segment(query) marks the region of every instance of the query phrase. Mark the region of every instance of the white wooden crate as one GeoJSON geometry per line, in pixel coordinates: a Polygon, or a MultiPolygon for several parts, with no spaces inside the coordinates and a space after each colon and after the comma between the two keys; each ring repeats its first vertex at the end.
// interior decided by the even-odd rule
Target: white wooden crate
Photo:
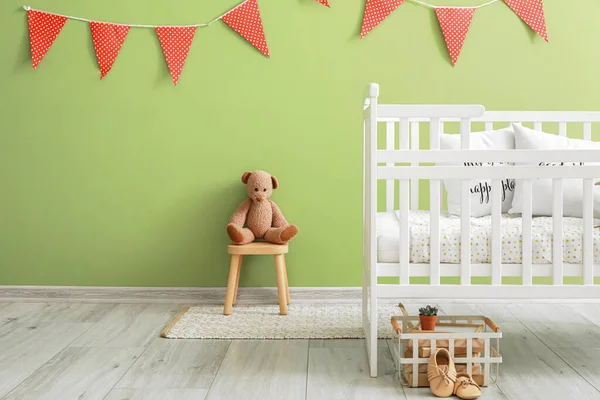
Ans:
{"type": "Polygon", "coordinates": [[[392,352],[397,374],[403,384],[413,387],[429,386],[427,379],[427,366],[430,354],[434,354],[437,348],[447,348],[457,366],[457,372],[468,372],[480,386],[486,386],[497,381],[501,359],[500,348],[501,330],[492,320],[484,316],[438,316],[436,331],[419,331],[419,317],[404,315],[392,317],[392,324],[394,329],[393,348],[392,352]],[[480,326],[479,330],[473,327],[480,326]]]}

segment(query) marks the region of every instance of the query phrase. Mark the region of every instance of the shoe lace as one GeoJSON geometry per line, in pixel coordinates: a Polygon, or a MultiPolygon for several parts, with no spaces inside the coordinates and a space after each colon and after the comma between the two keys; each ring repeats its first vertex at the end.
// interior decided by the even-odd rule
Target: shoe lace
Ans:
{"type": "Polygon", "coordinates": [[[430,375],[430,379],[436,377],[442,378],[438,381],[437,388],[439,388],[444,384],[449,385],[455,382],[455,379],[453,375],[450,371],[448,366],[447,365],[443,365],[441,366],[437,366],[435,371],[434,372],[433,376],[430,375]]]}
{"type": "Polygon", "coordinates": [[[468,386],[472,385],[478,388],[480,388],[479,385],[470,378],[465,378],[460,380],[461,381],[460,384],[463,388],[467,388],[468,386]]]}

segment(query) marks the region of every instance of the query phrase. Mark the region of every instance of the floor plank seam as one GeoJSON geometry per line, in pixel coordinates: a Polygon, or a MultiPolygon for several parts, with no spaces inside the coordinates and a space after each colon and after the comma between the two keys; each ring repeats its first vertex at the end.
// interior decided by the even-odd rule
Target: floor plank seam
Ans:
{"type": "Polygon", "coordinates": [[[498,377],[498,380],[494,385],[498,390],[503,397],[507,400],[509,399],[508,397],[500,387],[498,384],[498,382],[500,379],[500,377],[498,377]]]}
{"type": "Polygon", "coordinates": [[[210,385],[204,398],[204,400],[208,399],[214,383],[224,361],[231,347],[233,340],[229,340],[228,344],[227,349],[224,354],[220,361],[219,365],[216,372],[213,377],[210,385]]]}
{"type": "MultiPolygon", "coordinates": [[[[85,334],[89,331],[93,329],[99,322],[101,318],[94,323],[91,323],[91,325],[88,329],[84,330],[81,334],[77,336],[70,342],[66,345],[59,351],[57,352],[45,362],[36,369],[30,374],[21,381],[13,388],[3,396],[0,400],[5,399],[12,393],[16,390],[28,379],[35,374],[41,369],[51,360],[60,354],[68,348],[80,337],[85,334]]],[[[32,318],[32,317],[25,319],[25,323],[26,321],[32,318]]]]}
{"type": "Polygon", "coordinates": [[[151,340],[138,357],[135,362],[133,362],[130,366],[115,383],[112,387],[103,398],[103,400],[105,400],[113,391],[121,381],[126,374],[133,368],[133,366],[137,364],[142,357],[150,347],[160,336],[158,336],[151,340]]]}
{"type": "Polygon", "coordinates": [[[553,353],[567,365],[573,370],[574,370],[576,374],[580,376],[580,377],[597,391],[600,393],[600,389],[587,379],[572,366],[552,348],[546,345],[546,343],[542,342],[545,345],[549,348],[552,353],[553,353]]]}
{"type": "Polygon", "coordinates": [[[305,400],[309,400],[308,398],[308,394],[309,374],[309,370],[310,356],[311,342],[314,340],[309,338],[308,343],[307,354],[307,358],[306,363],[307,361],[306,370],[305,389],[305,400]]]}
{"type": "Polygon", "coordinates": [[[571,307],[569,307],[569,310],[573,311],[575,313],[580,316],[584,319],[589,322],[593,325],[600,327],[600,324],[597,323],[591,320],[581,313],[579,312],[575,309],[571,307]]]}
{"type": "MultiPolygon", "coordinates": [[[[594,385],[590,382],[580,373],[562,357],[551,347],[543,340],[520,319],[508,309],[507,309],[525,328],[528,331],[536,338],[549,350],[554,354],[566,365],[585,381],[589,385],[595,390],[600,393],[600,390],[594,385]]],[[[583,318],[589,322],[595,326],[597,325],[590,321],[586,318],[583,318]]],[[[574,309],[568,308],[575,312],[579,315],[574,309]]]]}

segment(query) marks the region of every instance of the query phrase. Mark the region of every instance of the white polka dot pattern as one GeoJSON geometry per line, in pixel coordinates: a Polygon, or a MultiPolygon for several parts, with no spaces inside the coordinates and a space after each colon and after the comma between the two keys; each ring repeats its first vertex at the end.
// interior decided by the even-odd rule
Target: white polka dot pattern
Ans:
{"type": "Polygon", "coordinates": [[[462,48],[465,39],[469,29],[475,10],[475,8],[463,8],[441,7],[435,9],[436,13],[448,50],[453,67],[455,65],[462,48]]]}
{"type": "Polygon", "coordinates": [[[328,2],[328,0],[315,0],[321,4],[325,5],[326,7],[330,8],[330,6],[328,2]]]}
{"type": "Polygon", "coordinates": [[[504,0],[507,5],[528,25],[548,43],[548,39],[542,0],[504,0]]]}
{"type": "Polygon", "coordinates": [[[367,0],[364,13],[361,31],[361,39],[365,36],[399,6],[406,0],[367,0]]]}
{"type": "Polygon", "coordinates": [[[171,74],[174,85],[176,85],[182,70],[195,34],[196,27],[193,26],[189,27],[157,27],[156,29],[157,35],[160,41],[163,52],[171,74]]]}
{"type": "Polygon", "coordinates": [[[129,31],[130,27],[125,25],[119,25],[90,21],[90,27],[97,58],[101,73],[100,80],[110,71],[115,60],[120,50],[129,31]]]}
{"type": "Polygon", "coordinates": [[[270,59],[262,22],[257,2],[256,0],[248,0],[226,14],[221,19],[223,21],[270,59]]]}
{"type": "Polygon", "coordinates": [[[32,67],[35,70],[43,58],[66,23],[67,18],[53,14],[35,10],[28,10],[28,21],[30,37],[30,44],[32,59],[32,67]]]}

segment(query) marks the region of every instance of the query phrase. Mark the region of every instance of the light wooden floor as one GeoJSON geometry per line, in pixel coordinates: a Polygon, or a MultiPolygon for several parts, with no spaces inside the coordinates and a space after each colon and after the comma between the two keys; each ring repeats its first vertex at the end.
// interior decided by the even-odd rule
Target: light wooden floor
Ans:
{"type": "MultiPolygon", "coordinates": [[[[363,340],[210,341],[204,340],[166,340],[157,335],[177,311],[179,306],[164,304],[0,303],[0,399],[105,399],[109,400],[268,399],[417,399],[432,398],[428,389],[404,389],[393,376],[394,369],[388,343],[380,340],[379,355],[380,378],[369,378],[363,340]]],[[[545,400],[600,399],[600,304],[530,304],[470,306],[441,304],[440,309],[447,314],[486,314],[499,324],[504,332],[501,348],[504,359],[498,384],[483,389],[482,399],[540,399],[545,400]]],[[[411,306],[409,312],[415,312],[417,306],[411,306]]]]}

